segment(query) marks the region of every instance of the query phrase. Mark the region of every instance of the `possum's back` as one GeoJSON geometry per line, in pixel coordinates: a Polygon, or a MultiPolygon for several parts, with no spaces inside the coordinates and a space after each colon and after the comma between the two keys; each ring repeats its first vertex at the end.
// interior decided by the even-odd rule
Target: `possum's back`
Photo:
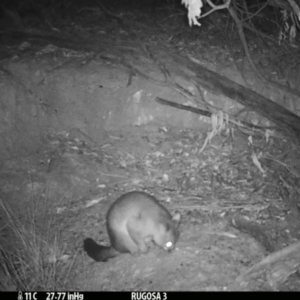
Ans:
{"type": "Polygon", "coordinates": [[[130,218],[140,218],[141,220],[145,220],[149,219],[156,223],[160,223],[167,219],[170,220],[172,218],[170,214],[153,196],[146,194],[142,192],[131,192],[124,195],[117,199],[115,203],[111,206],[107,214],[107,225],[112,229],[118,230],[120,226],[123,227],[130,218]]]}

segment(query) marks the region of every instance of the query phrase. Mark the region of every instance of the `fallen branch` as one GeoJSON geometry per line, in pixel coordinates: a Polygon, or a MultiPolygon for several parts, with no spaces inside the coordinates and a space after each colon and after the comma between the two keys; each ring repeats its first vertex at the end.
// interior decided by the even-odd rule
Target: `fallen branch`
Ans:
{"type": "Polygon", "coordinates": [[[230,290],[246,290],[249,286],[250,280],[254,280],[254,277],[260,276],[264,273],[266,273],[267,279],[270,286],[273,290],[277,290],[279,284],[281,284],[286,281],[289,276],[294,273],[299,269],[300,265],[300,242],[297,242],[283,249],[271,254],[266,257],[261,261],[253,266],[245,272],[236,278],[234,283],[227,288],[230,290]]]}

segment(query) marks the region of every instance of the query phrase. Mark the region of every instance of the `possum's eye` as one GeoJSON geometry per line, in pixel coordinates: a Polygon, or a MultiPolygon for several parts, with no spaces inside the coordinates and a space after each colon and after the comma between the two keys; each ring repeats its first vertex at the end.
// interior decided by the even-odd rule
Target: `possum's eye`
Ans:
{"type": "Polygon", "coordinates": [[[171,242],[167,242],[166,245],[167,248],[171,248],[173,245],[173,243],[171,242]]]}

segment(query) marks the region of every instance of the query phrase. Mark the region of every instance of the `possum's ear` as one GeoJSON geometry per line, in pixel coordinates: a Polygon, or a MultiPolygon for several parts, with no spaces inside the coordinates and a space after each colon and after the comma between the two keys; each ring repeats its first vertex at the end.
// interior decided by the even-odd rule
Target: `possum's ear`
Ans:
{"type": "Polygon", "coordinates": [[[176,224],[174,225],[179,226],[181,219],[181,214],[177,212],[172,218],[172,221],[176,224]]]}

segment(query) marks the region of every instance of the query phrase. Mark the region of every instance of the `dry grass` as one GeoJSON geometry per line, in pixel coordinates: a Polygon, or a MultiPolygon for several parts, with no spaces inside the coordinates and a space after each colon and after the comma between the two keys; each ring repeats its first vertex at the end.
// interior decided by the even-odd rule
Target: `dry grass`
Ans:
{"type": "Polygon", "coordinates": [[[4,291],[33,290],[43,291],[46,290],[64,290],[68,282],[75,259],[71,260],[69,256],[64,254],[64,250],[60,238],[60,229],[55,222],[55,215],[49,208],[45,207],[43,214],[34,209],[28,209],[29,213],[23,211],[21,216],[16,209],[12,209],[0,196],[0,290],[4,291]]]}

